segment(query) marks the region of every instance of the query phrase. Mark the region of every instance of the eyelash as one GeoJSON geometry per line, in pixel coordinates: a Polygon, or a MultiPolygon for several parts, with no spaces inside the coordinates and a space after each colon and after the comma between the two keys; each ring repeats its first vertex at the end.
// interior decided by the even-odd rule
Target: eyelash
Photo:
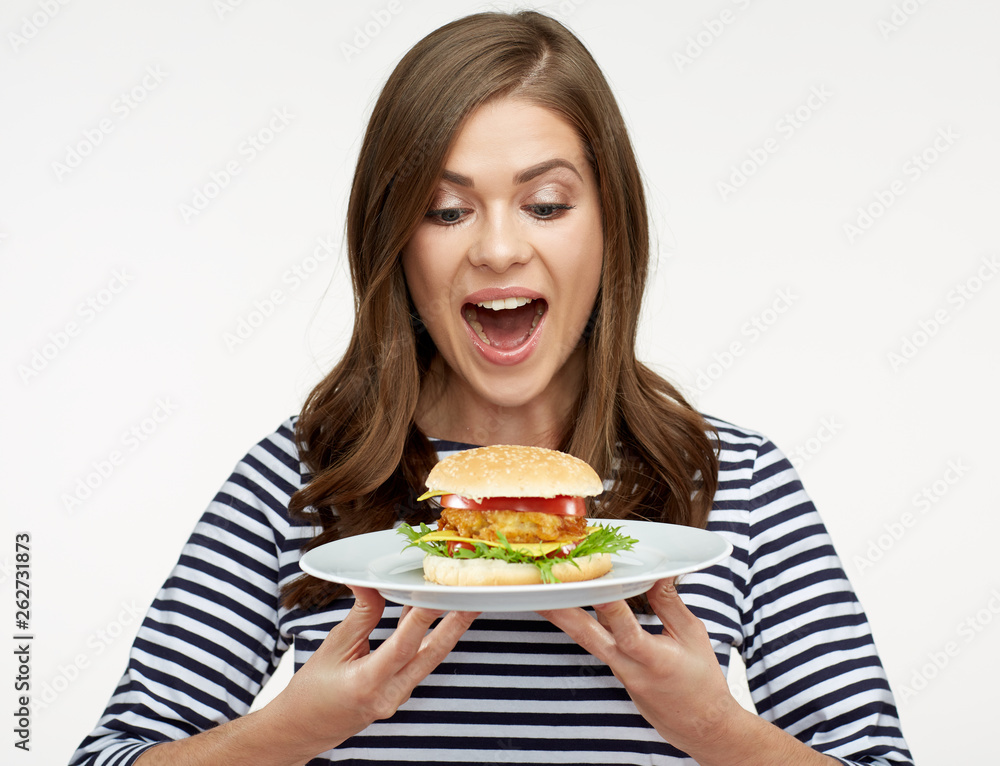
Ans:
{"type": "MultiPolygon", "coordinates": [[[[524,206],[533,211],[539,221],[551,221],[560,218],[565,212],[574,208],[576,206],[560,203],[540,203],[524,206]],[[539,209],[552,209],[553,213],[545,217],[538,214],[539,209]]],[[[441,208],[428,211],[424,217],[433,221],[436,225],[453,226],[462,222],[463,218],[451,221],[447,221],[442,218],[443,214],[457,212],[463,215],[471,211],[465,208],[441,208]]]]}

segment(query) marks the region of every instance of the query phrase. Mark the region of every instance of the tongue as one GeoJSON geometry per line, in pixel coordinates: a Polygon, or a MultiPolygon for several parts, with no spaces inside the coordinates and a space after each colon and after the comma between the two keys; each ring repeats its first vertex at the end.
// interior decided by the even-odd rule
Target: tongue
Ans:
{"type": "Polygon", "coordinates": [[[527,340],[531,333],[531,326],[537,312],[537,305],[533,302],[516,308],[497,311],[476,307],[476,320],[482,325],[483,333],[490,341],[490,345],[502,350],[513,350],[520,346],[527,340]]]}

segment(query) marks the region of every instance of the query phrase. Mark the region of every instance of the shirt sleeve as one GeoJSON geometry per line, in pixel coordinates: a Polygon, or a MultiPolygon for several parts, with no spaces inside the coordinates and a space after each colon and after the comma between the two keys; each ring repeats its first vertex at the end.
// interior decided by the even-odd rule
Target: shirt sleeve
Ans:
{"type": "Polygon", "coordinates": [[[749,565],[742,619],[745,639],[742,649],[751,695],[759,715],[818,750],[848,764],[912,765],[912,759],[902,735],[893,697],[865,615],[848,580],[827,531],[788,459],[772,444],[764,440],[756,455],[750,492],[749,565]]]}
{"type": "Polygon", "coordinates": [[[152,604],[136,636],[124,674],[95,730],[84,740],[71,760],[71,766],[122,766],[133,763],[141,753],[160,742],[181,739],[246,714],[258,692],[272,674],[288,644],[278,630],[279,543],[274,521],[284,512],[279,501],[295,490],[291,460],[266,439],[241,461],[198,522],[172,572],[152,604]]]}

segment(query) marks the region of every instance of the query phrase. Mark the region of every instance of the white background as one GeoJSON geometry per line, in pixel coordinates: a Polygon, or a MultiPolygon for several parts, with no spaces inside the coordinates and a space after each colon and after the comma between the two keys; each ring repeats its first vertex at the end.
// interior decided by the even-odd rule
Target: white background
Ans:
{"type": "MultiPolygon", "coordinates": [[[[246,449],[291,414],[341,351],[350,332],[351,298],[341,239],[347,189],[368,109],[394,62],[425,33],[472,9],[507,5],[409,0],[366,2],[143,2],[10,0],[1,13],[0,261],[3,267],[2,460],[0,554],[3,763],[62,764],[98,717],[121,672],[137,623],[202,510],[246,449]],[[13,707],[14,535],[31,535],[34,712],[30,755],[13,751],[13,707]],[[183,215],[200,190],[213,196],[197,215],[183,215]],[[229,164],[239,172],[214,188],[229,164]]],[[[1000,278],[997,234],[1000,55],[996,45],[1000,6],[988,0],[799,2],[790,0],[642,3],[567,0],[541,4],[572,27],[590,47],[620,97],[649,186],[658,247],[641,340],[643,357],[683,386],[702,410],[765,433],[797,461],[866,607],[898,699],[905,731],[920,765],[975,761],[995,752],[1000,609],[995,482],[1000,278]]]]}

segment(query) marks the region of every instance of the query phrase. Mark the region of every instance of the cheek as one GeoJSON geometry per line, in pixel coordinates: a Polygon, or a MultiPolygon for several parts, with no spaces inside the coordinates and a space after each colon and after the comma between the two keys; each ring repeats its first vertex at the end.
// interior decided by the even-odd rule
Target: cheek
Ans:
{"type": "Polygon", "coordinates": [[[428,286],[434,279],[433,271],[435,260],[432,256],[434,249],[433,239],[424,227],[419,227],[404,248],[401,255],[401,262],[406,280],[415,301],[418,295],[426,292],[428,286]]]}
{"type": "Polygon", "coordinates": [[[429,293],[427,283],[427,274],[420,253],[412,249],[412,242],[403,253],[401,260],[404,276],[409,293],[418,314],[422,317],[424,316],[424,308],[429,293]]]}
{"type": "Polygon", "coordinates": [[[572,286],[576,300],[575,315],[581,323],[581,331],[592,314],[601,285],[604,260],[602,231],[598,228],[596,231],[590,232],[584,241],[580,243],[580,248],[571,269],[572,286]]]}
{"type": "Polygon", "coordinates": [[[426,326],[432,327],[442,320],[449,308],[450,287],[453,281],[447,271],[447,264],[440,258],[434,256],[434,248],[427,245],[426,237],[420,238],[414,237],[402,254],[402,264],[404,276],[412,299],[417,312],[426,326]]]}
{"type": "Polygon", "coordinates": [[[596,298],[597,291],[600,285],[604,262],[604,248],[603,227],[599,218],[592,222],[587,233],[581,260],[581,267],[589,277],[592,292],[591,299],[596,298]]]}
{"type": "Polygon", "coordinates": [[[580,297],[594,298],[599,285],[603,262],[603,236],[600,227],[582,227],[568,234],[564,233],[553,238],[547,251],[551,254],[550,259],[552,266],[559,269],[564,279],[569,281],[579,293],[580,297]]]}
{"type": "Polygon", "coordinates": [[[582,261],[581,266],[594,282],[595,290],[600,281],[600,277],[603,269],[604,255],[603,233],[598,229],[587,242],[586,249],[582,257],[582,261]]]}

